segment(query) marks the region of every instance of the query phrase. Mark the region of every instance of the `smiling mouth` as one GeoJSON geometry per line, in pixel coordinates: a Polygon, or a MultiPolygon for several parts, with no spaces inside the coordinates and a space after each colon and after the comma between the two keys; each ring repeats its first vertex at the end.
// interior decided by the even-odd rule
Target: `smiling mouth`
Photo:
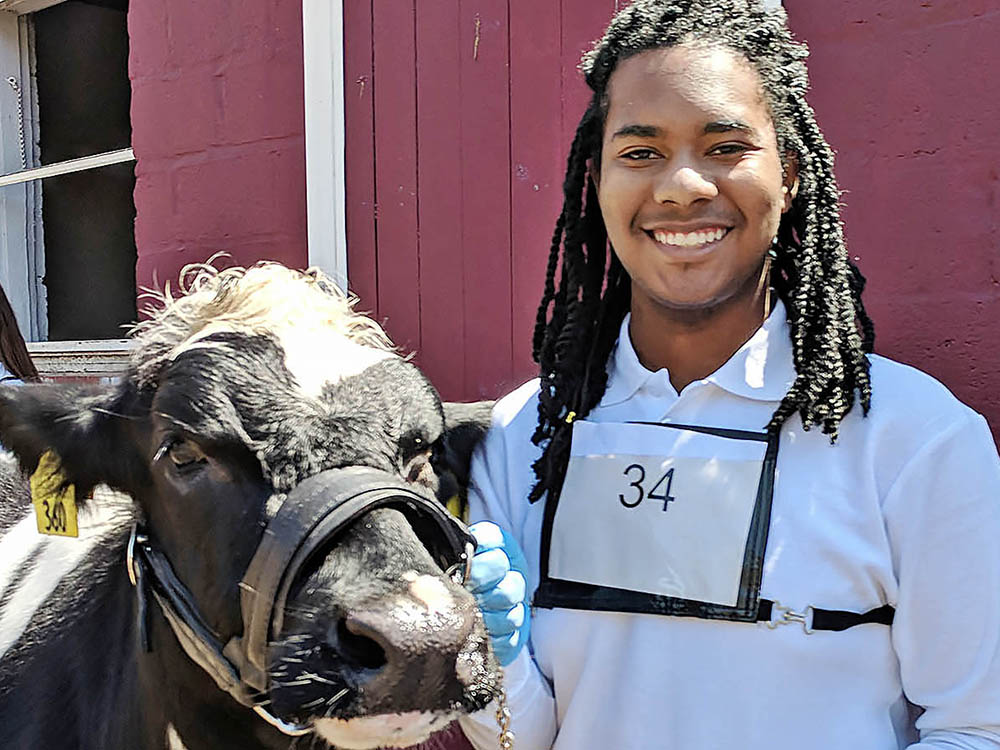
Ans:
{"type": "Polygon", "coordinates": [[[646,234],[658,244],[671,248],[699,249],[715,243],[723,239],[731,229],[723,227],[714,228],[686,233],[670,232],[663,230],[646,230],[646,234]]]}

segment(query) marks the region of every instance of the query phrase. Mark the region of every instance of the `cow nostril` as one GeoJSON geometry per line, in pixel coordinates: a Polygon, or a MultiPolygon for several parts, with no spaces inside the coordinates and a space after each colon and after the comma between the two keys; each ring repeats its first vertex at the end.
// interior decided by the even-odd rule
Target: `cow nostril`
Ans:
{"type": "Polygon", "coordinates": [[[337,623],[336,632],[336,640],[338,649],[343,657],[355,665],[367,669],[378,669],[384,666],[388,662],[383,648],[378,642],[362,632],[355,632],[345,618],[341,618],[337,623]]]}

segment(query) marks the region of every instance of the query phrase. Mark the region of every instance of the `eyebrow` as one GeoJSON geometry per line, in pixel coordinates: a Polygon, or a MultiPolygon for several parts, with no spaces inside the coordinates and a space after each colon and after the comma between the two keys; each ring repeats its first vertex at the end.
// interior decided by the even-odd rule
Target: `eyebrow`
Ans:
{"type": "Polygon", "coordinates": [[[661,134],[661,130],[657,127],[648,125],[634,124],[628,124],[615,131],[612,138],[626,137],[631,136],[645,138],[657,137],[661,134]]]}
{"type": "MultiPolygon", "coordinates": [[[[713,134],[737,131],[753,136],[757,134],[753,127],[741,121],[735,120],[716,120],[706,124],[703,131],[706,134],[713,134]]],[[[633,124],[628,124],[615,131],[611,138],[628,137],[652,138],[660,136],[662,132],[660,128],[651,125],[633,124]]]]}
{"type": "Polygon", "coordinates": [[[751,136],[756,135],[755,129],[746,123],[736,120],[716,120],[705,125],[704,134],[723,133],[734,131],[739,131],[751,136]]]}

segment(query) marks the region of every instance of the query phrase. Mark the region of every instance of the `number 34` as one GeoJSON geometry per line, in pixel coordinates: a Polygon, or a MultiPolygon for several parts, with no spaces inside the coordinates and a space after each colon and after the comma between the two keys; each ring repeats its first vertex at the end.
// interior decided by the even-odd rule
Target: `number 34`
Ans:
{"type": "Polygon", "coordinates": [[[630,464],[623,473],[629,479],[635,479],[628,484],[635,489],[634,499],[628,500],[624,494],[619,494],[619,501],[625,508],[634,509],[646,498],[663,501],[663,511],[667,511],[669,502],[677,499],[670,494],[675,468],[670,468],[655,484],[647,494],[643,484],[646,478],[646,468],[639,464],[630,464]],[[661,494],[657,492],[665,482],[666,484],[661,494]]]}

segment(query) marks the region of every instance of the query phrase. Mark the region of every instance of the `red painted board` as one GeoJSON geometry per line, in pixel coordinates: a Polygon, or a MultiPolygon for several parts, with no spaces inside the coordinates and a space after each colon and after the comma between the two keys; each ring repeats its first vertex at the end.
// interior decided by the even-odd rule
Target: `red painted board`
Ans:
{"type": "Polygon", "coordinates": [[[465,298],[464,311],[466,322],[464,345],[466,375],[463,395],[468,399],[492,397],[512,383],[511,360],[510,163],[508,41],[508,4],[503,0],[469,0],[461,3],[460,24],[461,53],[460,60],[461,85],[460,100],[462,179],[461,208],[463,219],[461,251],[467,260],[464,267],[465,298]]]}
{"type": "Polygon", "coordinates": [[[1000,169],[983,134],[993,132],[1000,113],[1000,78],[988,75],[954,75],[955,71],[995,70],[1000,61],[995,41],[1000,33],[1000,14],[993,0],[911,3],[900,0],[876,4],[847,0],[841,3],[787,4],[793,31],[810,44],[811,100],[823,131],[837,152],[837,173],[845,204],[844,219],[849,251],[870,281],[864,298],[877,327],[877,351],[927,371],[944,382],[957,396],[986,415],[1000,437],[1000,366],[994,353],[1000,348],[1000,331],[995,324],[1000,306],[1000,214],[1000,169]]]}
{"type": "Polygon", "coordinates": [[[415,121],[416,103],[415,12],[412,0],[373,0],[375,88],[375,144],[378,311],[395,343],[406,352],[420,349],[419,264],[417,233],[417,150],[415,121]]]}
{"type": "Polygon", "coordinates": [[[615,0],[590,0],[582,3],[577,0],[561,0],[562,14],[562,49],[563,123],[563,135],[567,152],[579,121],[590,99],[591,93],[578,68],[583,53],[593,47],[593,42],[601,37],[615,10],[615,0]]]}
{"type": "Polygon", "coordinates": [[[421,344],[416,360],[446,400],[460,400],[465,394],[465,363],[459,349],[465,338],[465,269],[468,255],[463,251],[463,218],[461,198],[464,189],[462,163],[462,122],[455,104],[460,101],[461,79],[459,68],[462,50],[458,7],[456,3],[433,2],[420,4],[416,20],[417,98],[416,122],[418,145],[418,207],[421,298],[420,302],[421,344]]]}
{"type": "Polygon", "coordinates": [[[537,306],[540,299],[552,231],[561,206],[565,156],[568,146],[563,140],[561,127],[562,97],[560,8],[558,3],[539,3],[535,0],[510,0],[511,147],[511,215],[513,376],[517,384],[537,375],[537,366],[531,358],[531,345],[537,306]]]}
{"type": "Polygon", "coordinates": [[[345,160],[347,248],[349,287],[360,298],[358,309],[373,313],[378,320],[377,267],[376,263],[374,81],[373,58],[372,7],[371,2],[348,2],[343,5],[344,21],[345,160]]]}
{"type": "Polygon", "coordinates": [[[202,262],[218,252],[228,253],[232,262],[248,265],[260,259],[274,259],[299,268],[306,264],[305,174],[301,3],[294,0],[276,0],[265,7],[231,13],[216,4],[152,1],[130,6],[128,18],[130,41],[129,73],[133,91],[131,110],[137,179],[135,194],[137,257],[136,278],[140,288],[175,281],[180,268],[187,263],[202,262]]]}

